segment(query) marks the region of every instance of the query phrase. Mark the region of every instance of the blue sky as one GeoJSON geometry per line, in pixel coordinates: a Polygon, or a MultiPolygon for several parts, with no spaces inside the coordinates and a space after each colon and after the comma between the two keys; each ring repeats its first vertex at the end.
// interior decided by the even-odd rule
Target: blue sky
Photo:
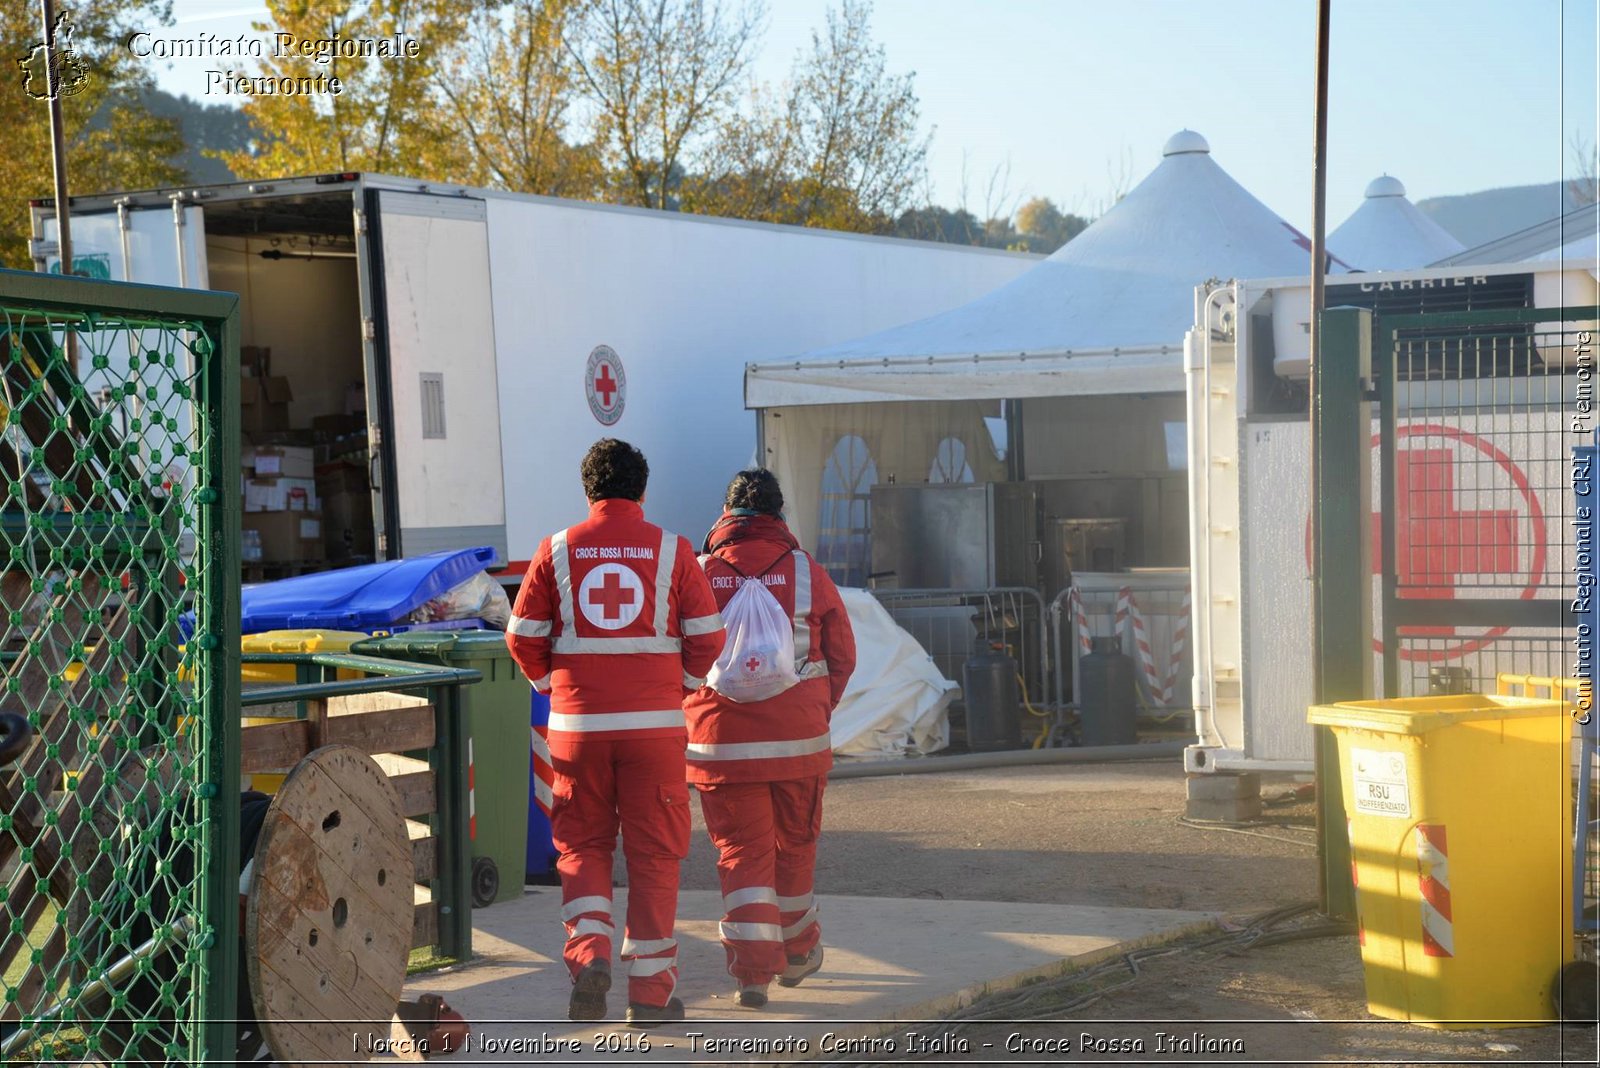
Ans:
{"type": "MultiPolygon", "coordinates": [[[[914,71],[925,124],[936,128],[929,162],[935,200],[954,206],[965,182],[967,207],[981,213],[992,173],[1009,166],[1004,208],[1025,196],[1047,195],[1068,210],[1090,212],[1105,199],[1120,172],[1133,184],[1159,162],[1160,146],[1173,131],[1189,126],[1208,137],[1216,160],[1275,211],[1303,229],[1310,226],[1315,4],[1310,0],[1119,0],[877,0],[873,26],[894,71],[914,71]]],[[[1328,186],[1330,227],[1355,210],[1367,181],[1383,172],[1400,177],[1413,199],[1566,179],[1574,168],[1568,146],[1574,132],[1597,142],[1597,0],[1334,0],[1328,186]]],[[[770,19],[756,67],[760,78],[779,83],[829,6],[828,0],[769,0],[770,19]]],[[[244,32],[266,9],[240,0],[175,0],[176,34],[244,32]]],[[[158,81],[169,91],[199,97],[211,59],[158,66],[158,81]]]]}

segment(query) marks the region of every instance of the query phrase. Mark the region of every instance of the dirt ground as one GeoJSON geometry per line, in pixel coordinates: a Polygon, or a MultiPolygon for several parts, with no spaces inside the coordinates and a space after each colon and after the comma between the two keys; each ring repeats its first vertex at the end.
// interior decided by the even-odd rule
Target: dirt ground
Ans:
{"type": "MultiPolygon", "coordinates": [[[[1185,800],[1182,767],[1169,760],[1117,765],[1071,765],[844,780],[829,785],[817,878],[818,893],[1216,910],[1237,918],[1316,900],[1316,868],[1311,805],[1303,803],[1272,807],[1250,834],[1196,828],[1179,822],[1185,800]]],[[[1440,1031],[1380,1020],[1367,1013],[1358,947],[1353,935],[1238,949],[1191,949],[1139,962],[1137,975],[1118,964],[1092,980],[1068,982],[1023,1004],[996,998],[1008,1022],[929,1026],[922,1061],[1011,1063],[1248,1062],[1388,1064],[1411,1063],[1596,1063],[1595,1029],[1555,1026],[1494,1031],[1440,1031]]],[[[714,852],[698,824],[684,885],[715,889],[714,852]]],[[[1264,797],[1281,796],[1295,784],[1282,780],[1263,783],[1264,797]]],[[[903,1041],[893,1063],[902,1063],[911,1052],[903,1041]]],[[[1319,922],[1306,914],[1296,924],[1319,922]]]]}

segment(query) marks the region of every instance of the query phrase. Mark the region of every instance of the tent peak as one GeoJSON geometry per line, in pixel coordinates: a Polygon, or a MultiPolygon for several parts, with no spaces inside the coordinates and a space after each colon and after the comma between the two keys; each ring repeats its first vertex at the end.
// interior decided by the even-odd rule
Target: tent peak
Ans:
{"type": "Polygon", "coordinates": [[[1207,140],[1200,134],[1186,128],[1174,134],[1164,144],[1162,153],[1164,157],[1182,154],[1209,154],[1210,149],[1207,140]]]}
{"type": "Polygon", "coordinates": [[[1404,197],[1406,193],[1405,186],[1396,178],[1385,174],[1372,180],[1365,189],[1364,198],[1397,197],[1404,197]]]}

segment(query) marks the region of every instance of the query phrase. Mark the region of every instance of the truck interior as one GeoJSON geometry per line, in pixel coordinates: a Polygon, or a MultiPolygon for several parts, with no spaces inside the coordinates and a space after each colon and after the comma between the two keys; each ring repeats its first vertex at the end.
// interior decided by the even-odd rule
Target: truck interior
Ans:
{"type": "Polygon", "coordinates": [[[241,295],[241,393],[244,433],[241,480],[245,504],[245,567],[247,579],[261,580],[372,561],[376,556],[367,442],[368,425],[358,265],[351,194],[347,190],[316,194],[215,201],[204,206],[206,258],[210,287],[241,295]]]}

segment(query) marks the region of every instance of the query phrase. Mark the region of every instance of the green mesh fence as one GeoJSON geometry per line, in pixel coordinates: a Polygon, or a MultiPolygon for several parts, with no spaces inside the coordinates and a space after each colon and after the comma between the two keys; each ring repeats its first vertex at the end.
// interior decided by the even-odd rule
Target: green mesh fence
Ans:
{"type": "Polygon", "coordinates": [[[6,1063],[69,1060],[111,1064],[196,1063],[231,1053],[236,938],[237,848],[237,673],[220,635],[236,634],[239,488],[223,476],[237,469],[235,298],[0,271],[0,627],[5,661],[0,710],[25,716],[33,734],[21,756],[0,771],[0,1045],[6,1063]],[[186,640],[179,618],[192,610],[196,632],[186,640]]]}

